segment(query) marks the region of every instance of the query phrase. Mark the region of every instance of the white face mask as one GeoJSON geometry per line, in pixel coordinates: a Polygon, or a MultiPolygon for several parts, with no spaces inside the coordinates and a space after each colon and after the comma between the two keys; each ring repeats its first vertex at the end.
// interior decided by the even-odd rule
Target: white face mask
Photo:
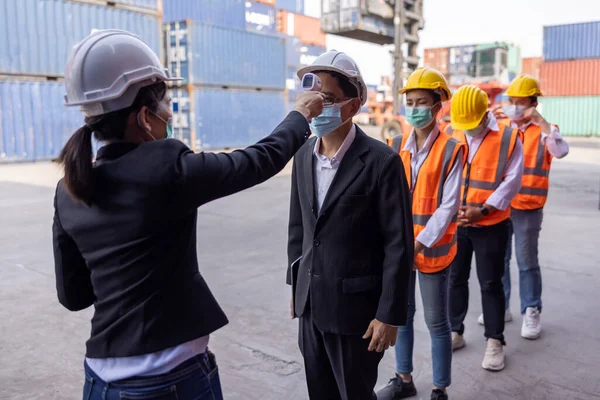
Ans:
{"type": "Polygon", "coordinates": [[[508,105],[507,105],[503,107],[504,114],[513,121],[520,121],[523,117],[524,114],[527,108],[526,106],[508,105]]]}

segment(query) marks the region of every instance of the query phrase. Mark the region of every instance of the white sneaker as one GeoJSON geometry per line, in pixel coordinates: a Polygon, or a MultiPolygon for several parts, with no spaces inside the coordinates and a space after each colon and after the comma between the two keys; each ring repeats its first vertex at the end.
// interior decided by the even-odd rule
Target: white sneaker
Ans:
{"type": "MultiPolygon", "coordinates": [[[[504,320],[506,324],[506,322],[510,322],[513,320],[513,316],[510,310],[506,310],[504,320]]],[[[484,317],[482,312],[478,318],[478,322],[480,325],[484,325],[484,317]]]]}
{"type": "Polygon", "coordinates": [[[492,371],[499,371],[505,368],[504,360],[504,356],[503,347],[502,343],[498,340],[494,339],[488,339],[487,346],[484,358],[482,363],[482,367],[487,370],[492,371]]]}
{"type": "Polygon", "coordinates": [[[462,348],[466,346],[466,342],[463,336],[459,334],[456,332],[452,332],[452,347],[453,351],[455,351],[462,348]]]}
{"type": "Polygon", "coordinates": [[[524,315],[521,333],[522,337],[527,339],[534,340],[540,337],[541,331],[540,313],[538,309],[529,306],[526,310],[526,314],[524,315]]]}

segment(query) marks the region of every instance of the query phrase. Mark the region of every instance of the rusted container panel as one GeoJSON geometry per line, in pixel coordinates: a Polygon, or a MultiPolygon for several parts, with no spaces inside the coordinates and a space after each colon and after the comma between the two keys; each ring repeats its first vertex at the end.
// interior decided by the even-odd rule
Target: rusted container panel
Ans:
{"type": "Polygon", "coordinates": [[[541,63],[540,74],[540,82],[542,93],[546,96],[596,96],[600,95],[600,59],[581,59],[583,60],[546,62],[541,63]]]}

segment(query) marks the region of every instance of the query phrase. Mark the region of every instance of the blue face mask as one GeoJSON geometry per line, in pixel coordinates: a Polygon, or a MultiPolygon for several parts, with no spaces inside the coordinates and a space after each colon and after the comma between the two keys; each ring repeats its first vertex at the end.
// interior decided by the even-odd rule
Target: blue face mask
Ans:
{"type": "Polygon", "coordinates": [[[408,106],[405,108],[406,112],[406,118],[408,123],[415,128],[419,128],[418,129],[426,127],[431,124],[434,118],[431,110],[434,107],[412,107],[408,106]]]}
{"type": "Polygon", "coordinates": [[[353,99],[348,99],[350,100],[324,107],[322,114],[312,119],[310,123],[311,131],[319,138],[329,135],[346,122],[342,120],[341,113],[341,108],[353,99]]]}

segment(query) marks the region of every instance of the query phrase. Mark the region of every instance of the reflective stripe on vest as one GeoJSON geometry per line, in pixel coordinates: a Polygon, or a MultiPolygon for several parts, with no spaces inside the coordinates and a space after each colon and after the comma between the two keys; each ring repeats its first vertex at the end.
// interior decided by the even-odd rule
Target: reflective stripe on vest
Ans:
{"type": "MultiPolygon", "coordinates": [[[[394,150],[398,152],[403,161],[406,176],[411,188],[412,195],[413,225],[415,237],[423,230],[437,208],[441,205],[445,180],[452,169],[456,160],[459,149],[463,146],[460,142],[440,132],[435,139],[427,156],[420,167],[414,188],[412,185],[412,179],[411,156],[410,152],[404,150],[408,136],[404,135],[397,136],[388,142],[394,150]]],[[[455,215],[441,239],[433,247],[424,249],[422,253],[416,255],[415,262],[420,271],[431,273],[439,271],[450,265],[457,251],[456,240],[457,219],[455,215]]]]}
{"type": "Polygon", "coordinates": [[[511,207],[522,210],[530,210],[542,208],[545,204],[547,199],[549,184],[549,175],[552,158],[546,147],[541,140],[542,134],[541,127],[531,124],[522,135],[524,154],[524,171],[523,175],[522,186],[519,192],[511,202],[511,207]]]}
{"type": "MultiPolygon", "coordinates": [[[[462,191],[463,205],[475,207],[481,207],[489,197],[501,184],[518,136],[518,130],[504,124],[499,123],[500,131],[489,131],[481,143],[471,163],[466,163],[463,172],[464,181],[462,191]]],[[[476,225],[487,226],[494,225],[510,218],[510,207],[505,210],[498,210],[482,218],[476,225]]],[[[462,131],[454,131],[453,137],[467,145],[466,136],[462,131]]]]}

